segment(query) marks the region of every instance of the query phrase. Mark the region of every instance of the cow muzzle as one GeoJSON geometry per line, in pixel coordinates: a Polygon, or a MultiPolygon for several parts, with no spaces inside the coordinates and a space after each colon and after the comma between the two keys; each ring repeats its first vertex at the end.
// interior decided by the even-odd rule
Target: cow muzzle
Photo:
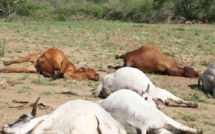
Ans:
{"type": "Polygon", "coordinates": [[[94,76],[94,80],[97,81],[99,80],[99,74],[96,73],[94,76]]]}

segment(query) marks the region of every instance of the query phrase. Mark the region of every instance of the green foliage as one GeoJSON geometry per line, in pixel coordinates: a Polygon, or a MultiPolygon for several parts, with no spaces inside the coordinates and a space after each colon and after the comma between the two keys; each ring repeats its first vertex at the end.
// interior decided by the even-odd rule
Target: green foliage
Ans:
{"type": "Polygon", "coordinates": [[[111,19],[131,20],[140,21],[147,21],[148,16],[151,12],[152,6],[152,0],[131,0],[133,1],[127,0],[109,0],[109,2],[107,4],[106,18],[111,19]]]}
{"type": "Polygon", "coordinates": [[[194,114],[192,115],[184,115],[183,119],[188,122],[193,121],[195,121],[199,118],[198,115],[194,114]]]}
{"type": "Polygon", "coordinates": [[[215,21],[215,0],[206,1],[204,0],[200,0],[196,1],[192,0],[69,0],[35,0],[0,0],[0,16],[9,16],[14,13],[19,16],[23,16],[39,20],[50,19],[54,20],[63,21],[69,20],[73,16],[84,16],[87,18],[96,18],[98,19],[103,18],[115,20],[121,20],[141,22],[164,22],[169,21],[173,18],[179,16],[183,16],[188,19],[191,20],[195,19],[202,20],[206,18],[215,21]]]}
{"type": "Polygon", "coordinates": [[[61,21],[66,21],[67,19],[67,17],[63,14],[59,14],[58,16],[58,20],[61,21]]]}
{"type": "Polygon", "coordinates": [[[1,15],[3,16],[7,16],[14,12],[15,5],[14,0],[1,0],[0,3],[1,15]]]}
{"type": "Polygon", "coordinates": [[[39,77],[32,80],[32,83],[36,84],[47,85],[56,85],[56,82],[54,81],[50,78],[44,78],[41,76],[39,76],[39,77]]]}
{"type": "Polygon", "coordinates": [[[198,1],[190,0],[177,0],[176,4],[175,2],[176,7],[176,11],[175,9],[176,14],[181,15],[187,18],[192,19],[202,19],[206,17],[209,17],[209,19],[213,19],[214,21],[215,9],[215,0],[196,0],[198,1]]]}
{"type": "Polygon", "coordinates": [[[192,94],[192,96],[183,95],[183,97],[185,100],[194,101],[206,103],[206,101],[201,94],[200,94],[196,92],[192,94]]]}

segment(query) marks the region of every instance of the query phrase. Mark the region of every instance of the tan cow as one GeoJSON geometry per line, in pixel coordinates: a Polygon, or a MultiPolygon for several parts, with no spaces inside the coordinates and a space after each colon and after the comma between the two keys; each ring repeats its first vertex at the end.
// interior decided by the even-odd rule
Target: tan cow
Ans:
{"type": "MultiPolygon", "coordinates": [[[[137,68],[144,72],[157,72],[174,76],[182,76],[186,77],[195,78],[199,77],[200,73],[196,71],[191,67],[186,66],[184,67],[180,67],[174,58],[167,57],[157,48],[153,46],[149,45],[145,45],[137,49],[126,53],[126,54],[118,56],[119,55],[116,55],[116,59],[120,59],[119,58],[124,60],[124,62],[123,66],[128,66],[132,67],[137,68]]],[[[117,69],[121,67],[122,66],[118,66],[114,67],[110,66],[109,67],[117,69]]]]}
{"type": "Polygon", "coordinates": [[[4,65],[7,66],[16,63],[29,62],[33,63],[31,66],[22,68],[5,68],[0,71],[3,73],[10,73],[14,72],[18,73],[22,72],[29,73],[34,73],[38,72],[46,77],[50,77],[54,78],[63,77],[71,79],[91,80],[93,80],[97,81],[99,78],[99,74],[95,72],[95,70],[88,68],[80,67],[82,68],[76,69],[76,68],[73,63],[68,60],[68,59],[62,51],[56,48],[50,48],[42,52],[35,53],[25,57],[14,60],[8,61],[3,61],[4,65]]]}

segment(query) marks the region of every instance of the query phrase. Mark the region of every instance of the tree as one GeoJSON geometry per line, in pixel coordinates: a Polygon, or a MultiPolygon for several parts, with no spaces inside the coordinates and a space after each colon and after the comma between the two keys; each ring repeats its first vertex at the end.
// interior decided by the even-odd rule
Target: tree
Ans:
{"type": "Polygon", "coordinates": [[[14,9],[15,5],[20,1],[18,0],[3,0],[1,1],[0,2],[0,11],[1,11],[3,16],[8,16],[14,12],[14,9]]]}

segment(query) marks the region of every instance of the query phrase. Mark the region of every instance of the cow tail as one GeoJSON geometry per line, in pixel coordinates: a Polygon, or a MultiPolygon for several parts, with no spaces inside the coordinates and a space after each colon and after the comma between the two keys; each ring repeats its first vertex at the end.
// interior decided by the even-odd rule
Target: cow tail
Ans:
{"type": "Polygon", "coordinates": [[[98,117],[95,115],[94,115],[97,121],[97,130],[98,134],[102,134],[101,128],[100,127],[100,123],[98,117]]]}

